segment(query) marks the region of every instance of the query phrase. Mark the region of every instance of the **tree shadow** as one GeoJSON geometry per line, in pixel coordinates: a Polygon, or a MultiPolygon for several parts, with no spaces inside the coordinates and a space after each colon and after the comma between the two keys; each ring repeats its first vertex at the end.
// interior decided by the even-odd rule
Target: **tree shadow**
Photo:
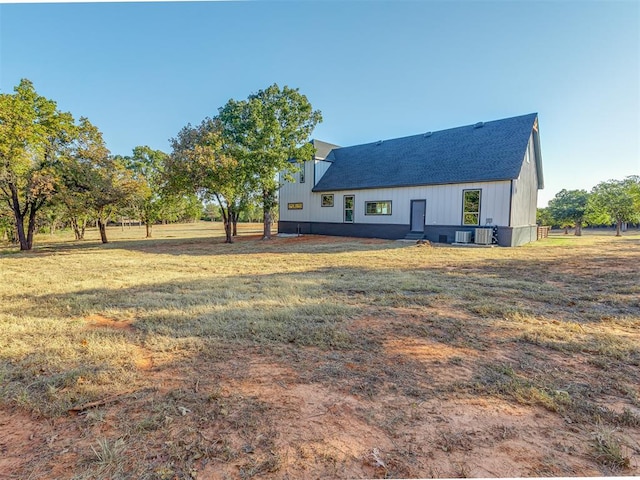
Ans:
{"type": "MultiPolygon", "coordinates": [[[[32,317],[45,321],[68,322],[68,339],[79,364],[83,362],[86,317],[99,314],[116,322],[127,322],[132,328],[115,332],[110,325],[92,328],[91,341],[114,336],[167,360],[140,374],[130,400],[122,408],[119,429],[133,424],[133,439],[152,428],[159,438],[170,430],[173,461],[187,472],[194,463],[193,450],[201,447],[206,459],[230,458],[248,469],[259,467],[251,458],[265,458],[280,448],[273,440],[279,422],[299,416],[306,406],[291,390],[298,385],[315,389],[327,401],[310,414],[326,415],[330,408],[350,408],[359,422],[391,436],[397,431],[411,431],[417,423],[437,420],[437,413],[419,410],[434,400],[495,399],[545,410],[551,415],[571,415],[572,421],[588,424],[597,416],[614,426],[625,419],[597,408],[596,400],[612,394],[626,402],[638,375],[638,350],[599,351],[575,324],[601,321],[602,317],[640,317],[640,305],[633,300],[634,265],[611,268],[612,256],[606,252],[565,265],[554,259],[535,258],[533,250],[530,258],[496,258],[489,262],[461,253],[454,259],[435,265],[427,261],[408,265],[322,267],[298,272],[243,274],[149,283],[122,288],[92,288],[61,294],[44,294],[25,298],[18,292],[8,296],[2,312],[17,318],[32,317]],[[166,386],[149,393],[149,387],[160,378],[166,386]],[[206,443],[203,438],[234,438],[228,442],[206,443]]],[[[46,398],[56,392],[78,388],[80,381],[102,383],[86,401],[104,396],[110,384],[103,379],[119,372],[96,354],[83,369],[68,372],[26,371],[15,358],[1,365],[12,383],[19,383],[31,395],[46,398]]],[[[397,242],[365,243],[346,241],[332,243],[290,242],[283,253],[405,248],[397,242]]],[[[251,252],[241,246],[208,245],[204,239],[203,251],[220,250],[219,254],[247,254],[279,252],[278,245],[248,241],[251,252]]],[[[46,339],[22,351],[46,365],[46,339]]],[[[612,345],[623,345],[627,331],[607,334],[612,345]]],[[[409,467],[398,469],[398,476],[412,476],[409,467]]],[[[169,240],[160,247],[177,245],[169,240]]],[[[337,413],[332,419],[340,426],[337,413]]]]}
{"type": "Polygon", "coordinates": [[[97,240],[86,240],[71,242],[59,242],[36,245],[33,250],[25,252],[10,247],[0,248],[0,255],[46,256],[79,252],[105,251],[122,249],[153,254],[164,254],[180,256],[221,255],[247,255],[273,253],[295,253],[336,252],[354,250],[370,250],[393,249],[407,247],[406,243],[388,240],[314,235],[284,238],[275,236],[270,240],[262,240],[261,235],[242,234],[235,237],[232,244],[225,243],[224,238],[219,236],[207,237],[187,237],[115,240],[105,244],[97,240]]]}

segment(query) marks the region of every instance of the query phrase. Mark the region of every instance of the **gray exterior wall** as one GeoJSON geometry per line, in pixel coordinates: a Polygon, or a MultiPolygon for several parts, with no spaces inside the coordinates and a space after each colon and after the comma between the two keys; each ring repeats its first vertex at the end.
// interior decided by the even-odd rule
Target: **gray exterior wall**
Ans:
{"type": "Polygon", "coordinates": [[[530,226],[525,226],[517,227],[510,229],[510,237],[506,246],[518,246],[533,242],[537,240],[537,225],[530,226]]]}
{"type": "Polygon", "coordinates": [[[517,179],[512,180],[512,185],[511,212],[509,225],[513,227],[536,225],[536,214],[538,190],[537,163],[539,161],[535,154],[533,133],[530,137],[519,176],[517,179]]]}
{"type": "Polygon", "coordinates": [[[278,221],[278,233],[290,233],[311,234],[341,236],[347,236],[363,238],[377,238],[394,240],[404,238],[409,231],[409,225],[381,224],[345,223],[313,222],[298,222],[278,221]]]}
{"type": "MultiPolygon", "coordinates": [[[[300,222],[278,221],[278,233],[297,234],[308,234],[342,236],[365,238],[375,238],[395,240],[404,238],[410,231],[409,225],[383,224],[361,224],[318,222],[300,222]]],[[[498,227],[498,245],[505,247],[513,247],[522,245],[536,240],[537,226],[532,227],[498,227]]],[[[424,238],[435,243],[454,243],[456,231],[465,231],[474,232],[474,228],[464,227],[453,225],[430,225],[425,228],[424,238]]]]}

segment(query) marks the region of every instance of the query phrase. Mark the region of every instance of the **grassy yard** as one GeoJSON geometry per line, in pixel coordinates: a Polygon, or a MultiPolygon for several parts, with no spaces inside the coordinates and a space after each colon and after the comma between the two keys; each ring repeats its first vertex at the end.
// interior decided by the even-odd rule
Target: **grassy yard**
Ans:
{"type": "Polygon", "coordinates": [[[609,231],[577,237],[559,234],[520,248],[457,248],[390,241],[311,236],[260,240],[261,225],[243,225],[236,243],[227,246],[220,224],[154,226],[154,239],[143,239],[144,227],[110,228],[111,244],[100,245],[97,232],[89,231],[87,241],[74,242],[69,232],[37,237],[35,251],[26,254],[0,244],[0,478],[150,479],[376,477],[486,477],[640,475],[640,232],[628,232],[618,239],[609,231]]]}

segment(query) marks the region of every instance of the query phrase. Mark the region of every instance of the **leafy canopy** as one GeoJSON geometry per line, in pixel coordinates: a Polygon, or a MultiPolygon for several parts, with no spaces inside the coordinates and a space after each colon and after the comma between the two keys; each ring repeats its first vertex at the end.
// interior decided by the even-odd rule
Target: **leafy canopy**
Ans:
{"type": "Polygon", "coordinates": [[[640,221],[640,176],[631,176],[621,180],[611,180],[600,183],[593,188],[590,197],[588,208],[590,218],[605,223],[615,222],[617,226],[617,235],[620,236],[621,226],[623,222],[635,222],[640,221]]]}
{"type": "Polygon", "coordinates": [[[14,94],[0,94],[0,201],[4,202],[12,211],[21,250],[30,250],[32,246],[37,212],[49,201],[55,192],[58,182],[57,168],[61,159],[67,152],[68,148],[74,137],[76,129],[73,118],[69,113],[60,112],[55,102],[38,94],[30,80],[23,79],[14,89],[14,94]],[[28,225],[25,232],[25,220],[28,225]]]}
{"type": "Polygon", "coordinates": [[[314,147],[309,142],[312,131],[322,119],[321,112],[313,109],[306,96],[297,90],[286,86],[281,89],[276,83],[269,87],[249,96],[246,101],[229,100],[225,106],[219,109],[219,116],[225,138],[234,157],[243,159],[249,163],[257,185],[263,190],[272,191],[279,188],[277,174],[283,172],[288,180],[292,179],[291,174],[299,170],[299,165],[290,160],[296,159],[300,162],[312,159],[314,154],[314,147]]]}
{"type": "Polygon", "coordinates": [[[554,198],[550,201],[548,206],[549,212],[555,222],[560,225],[572,225],[582,223],[585,219],[589,195],[587,191],[583,190],[569,190],[563,189],[556,194],[554,198]]]}

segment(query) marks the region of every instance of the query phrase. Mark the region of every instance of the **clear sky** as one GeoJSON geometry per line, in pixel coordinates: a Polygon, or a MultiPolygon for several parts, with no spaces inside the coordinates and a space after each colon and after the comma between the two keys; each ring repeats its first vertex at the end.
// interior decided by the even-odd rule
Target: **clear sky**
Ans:
{"type": "Polygon", "coordinates": [[[432,131],[538,111],[546,188],[540,192],[539,206],[544,206],[560,189],[590,189],[598,182],[640,173],[640,1],[324,1],[230,2],[0,4],[0,91],[10,93],[23,77],[32,80],[38,93],[58,102],[59,109],[87,117],[102,131],[111,153],[126,155],[138,144],[169,152],[169,139],[188,123],[198,123],[206,116],[213,116],[229,98],[241,99],[274,83],[299,88],[325,118],[315,131],[314,138],[345,146],[432,131]]]}

